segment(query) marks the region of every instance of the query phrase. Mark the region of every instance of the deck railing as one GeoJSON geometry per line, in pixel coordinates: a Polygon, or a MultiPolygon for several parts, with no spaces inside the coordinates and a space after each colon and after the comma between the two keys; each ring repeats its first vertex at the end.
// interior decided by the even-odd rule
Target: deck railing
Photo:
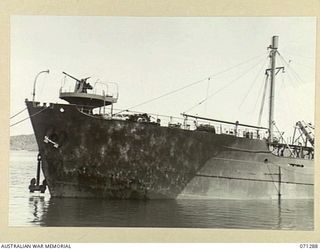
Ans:
{"type": "MultiPolygon", "coordinates": [[[[102,107],[93,109],[91,116],[111,120],[135,121],[145,123],[151,123],[159,126],[172,128],[172,129],[195,130],[204,131],[209,133],[222,134],[226,134],[234,136],[239,137],[254,139],[266,139],[268,135],[266,128],[243,124],[216,120],[191,116],[185,116],[185,115],[181,117],[164,115],[152,113],[148,113],[130,110],[124,110],[114,109],[113,108],[111,112],[111,107],[102,107]]],[[[83,107],[78,107],[79,111],[84,111],[90,109],[90,107],[83,107]]]]}
{"type": "MultiPolygon", "coordinates": [[[[88,89],[87,92],[89,94],[93,94],[103,96],[107,96],[112,97],[118,99],[119,94],[118,89],[118,84],[114,82],[105,82],[98,80],[97,80],[93,83],[89,83],[91,84],[93,88],[92,90],[88,89]]],[[[77,82],[77,81],[67,77],[63,77],[61,86],[60,90],[60,93],[71,93],[75,91],[75,86],[77,82]]]]}

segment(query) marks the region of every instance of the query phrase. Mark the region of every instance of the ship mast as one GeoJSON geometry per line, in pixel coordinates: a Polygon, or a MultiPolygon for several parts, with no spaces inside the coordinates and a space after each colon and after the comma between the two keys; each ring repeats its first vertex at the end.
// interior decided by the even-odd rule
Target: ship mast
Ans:
{"type": "Polygon", "coordinates": [[[276,57],[278,46],[278,36],[273,36],[272,39],[272,43],[269,47],[270,51],[271,50],[269,55],[270,59],[271,66],[270,73],[270,90],[269,109],[269,138],[268,140],[270,144],[273,142],[273,133],[274,113],[274,104],[275,86],[276,66],[276,57]]]}

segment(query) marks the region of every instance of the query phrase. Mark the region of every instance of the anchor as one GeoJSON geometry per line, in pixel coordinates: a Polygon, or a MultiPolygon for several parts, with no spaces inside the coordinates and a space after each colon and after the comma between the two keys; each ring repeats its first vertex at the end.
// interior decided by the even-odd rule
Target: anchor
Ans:
{"type": "Polygon", "coordinates": [[[30,181],[29,189],[30,193],[34,193],[34,191],[41,191],[39,192],[44,193],[46,189],[47,183],[45,178],[42,182],[42,185],[40,185],[40,173],[41,161],[42,161],[40,153],[38,153],[37,160],[38,161],[37,166],[37,174],[36,178],[32,178],[30,181]]]}

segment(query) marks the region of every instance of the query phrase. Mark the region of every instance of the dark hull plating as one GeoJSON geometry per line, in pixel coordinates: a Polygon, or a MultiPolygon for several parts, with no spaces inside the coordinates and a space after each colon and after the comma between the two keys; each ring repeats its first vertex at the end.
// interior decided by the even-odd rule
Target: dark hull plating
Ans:
{"type": "Polygon", "coordinates": [[[27,105],[42,158],[42,169],[47,182],[51,196],[58,197],[78,197],[128,199],[161,199],[194,198],[249,199],[273,199],[278,198],[279,190],[283,199],[313,198],[313,161],[304,159],[279,157],[271,154],[265,141],[238,137],[222,134],[214,134],[201,131],[192,131],[175,128],[161,127],[154,124],[105,119],[89,116],[79,111],[75,105],[53,104],[46,108],[27,101],[27,105]],[[46,136],[59,145],[56,149],[52,143],[43,141],[46,136]],[[298,164],[304,167],[293,167],[289,164],[298,164]]]}

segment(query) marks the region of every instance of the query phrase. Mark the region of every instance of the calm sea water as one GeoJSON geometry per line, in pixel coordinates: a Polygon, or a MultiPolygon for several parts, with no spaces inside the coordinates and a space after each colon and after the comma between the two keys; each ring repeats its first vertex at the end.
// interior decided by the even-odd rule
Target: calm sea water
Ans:
{"type": "Polygon", "coordinates": [[[28,190],[29,180],[36,176],[37,152],[17,151],[11,151],[10,170],[10,191],[9,226],[59,226],[66,227],[70,226],[93,227],[163,227],[186,228],[229,228],[252,229],[314,230],[314,200],[283,200],[280,205],[275,201],[266,200],[262,201],[258,200],[243,201],[235,200],[193,200],[125,201],[112,201],[87,199],[51,198],[47,190],[45,194],[30,194],[28,190]]]}

